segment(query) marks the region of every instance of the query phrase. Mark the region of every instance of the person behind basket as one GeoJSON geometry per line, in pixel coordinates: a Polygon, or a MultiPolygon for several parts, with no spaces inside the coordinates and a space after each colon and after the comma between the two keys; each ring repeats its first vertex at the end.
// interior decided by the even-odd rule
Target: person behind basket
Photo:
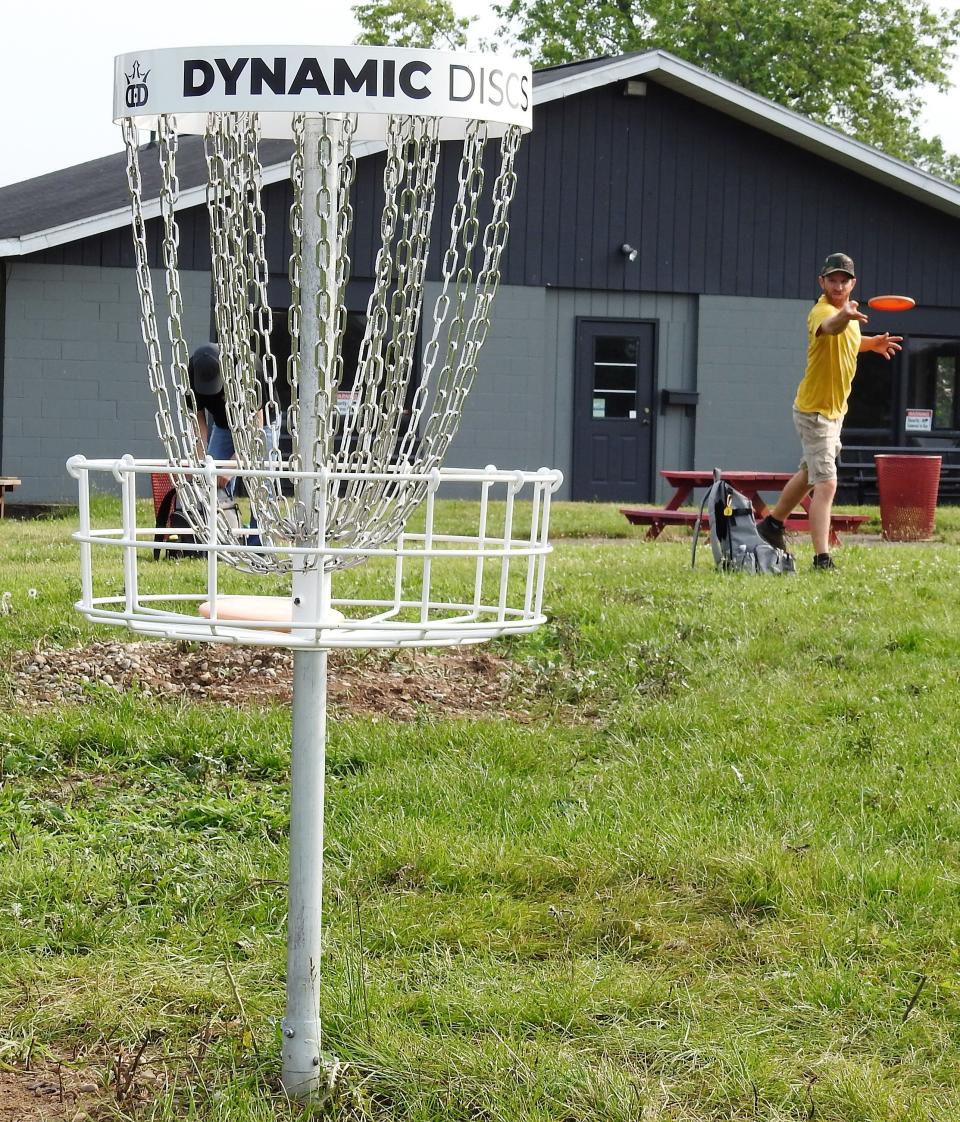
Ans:
{"type": "MultiPolygon", "coordinates": [[[[228,420],[224,384],[220,364],[219,345],[206,342],[195,349],[188,361],[188,377],[197,407],[197,419],[206,454],[216,461],[232,461],[235,456],[235,444],[228,420]]],[[[257,414],[257,422],[263,429],[268,454],[278,447],[278,434],[274,426],[264,426],[262,408],[257,414]]],[[[228,475],[217,476],[219,487],[229,500],[234,499],[235,479],[228,475]]],[[[262,544],[258,535],[247,536],[247,544],[256,546],[262,544]]],[[[257,529],[256,512],[251,512],[250,528],[257,529]]]]}

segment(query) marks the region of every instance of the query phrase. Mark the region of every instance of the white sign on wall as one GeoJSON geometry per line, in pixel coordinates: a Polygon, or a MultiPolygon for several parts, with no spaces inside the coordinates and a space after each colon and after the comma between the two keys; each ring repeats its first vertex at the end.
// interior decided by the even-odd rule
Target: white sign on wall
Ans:
{"type": "Polygon", "coordinates": [[[907,408],[905,418],[905,432],[932,432],[933,409],[911,409],[907,408]]]}

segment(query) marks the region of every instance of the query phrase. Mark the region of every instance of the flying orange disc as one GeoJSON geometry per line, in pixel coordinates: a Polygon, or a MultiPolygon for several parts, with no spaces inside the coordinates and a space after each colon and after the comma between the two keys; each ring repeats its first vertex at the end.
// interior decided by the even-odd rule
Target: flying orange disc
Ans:
{"type": "Polygon", "coordinates": [[[915,305],[916,301],[908,296],[896,295],[884,295],[872,297],[868,301],[868,306],[876,310],[894,312],[912,309],[915,305]]]}

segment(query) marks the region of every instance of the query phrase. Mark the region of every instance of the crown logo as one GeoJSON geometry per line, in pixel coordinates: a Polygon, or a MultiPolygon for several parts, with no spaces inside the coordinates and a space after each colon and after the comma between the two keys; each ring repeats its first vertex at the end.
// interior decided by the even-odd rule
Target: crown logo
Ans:
{"type": "Polygon", "coordinates": [[[143,72],[139,60],[136,60],[130,74],[124,74],[127,84],[125,95],[125,104],[130,109],[143,107],[147,103],[149,92],[146,81],[151,71],[143,72]]]}

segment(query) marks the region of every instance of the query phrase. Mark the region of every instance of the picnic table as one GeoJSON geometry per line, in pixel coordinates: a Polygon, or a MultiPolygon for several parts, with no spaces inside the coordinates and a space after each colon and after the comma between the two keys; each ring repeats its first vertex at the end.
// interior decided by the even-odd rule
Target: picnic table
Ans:
{"type": "Polygon", "coordinates": [[[4,518],[4,508],[5,496],[8,491],[21,484],[21,480],[16,477],[8,477],[0,476],[0,519],[4,518]]]}
{"type": "MultiPolygon", "coordinates": [[[[691,498],[695,488],[706,488],[713,484],[713,472],[693,470],[661,470],[660,474],[674,489],[674,493],[663,508],[621,508],[621,512],[632,524],[649,526],[646,538],[655,539],[667,525],[695,525],[698,516],[700,503],[696,503],[697,510],[680,510],[691,498]]],[[[757,520],[761,518],[769,511],[763,493],[780,492],[793,473],[764,471],[724,471],[722,477],[750,500],[757,520]]],[[[869,518],[865,515],[854,515],[831,512],[830,542],[833,546],[839,544],[838,530],[854,531],[869,518]]],[[[796,511],[787,518],[785,525],[792,533],[809,530],[809,492],[801,501],[801,511],[796,511]]],[[[702,528],[709,529],[709,511],[704,511],[702,528]]]]}

